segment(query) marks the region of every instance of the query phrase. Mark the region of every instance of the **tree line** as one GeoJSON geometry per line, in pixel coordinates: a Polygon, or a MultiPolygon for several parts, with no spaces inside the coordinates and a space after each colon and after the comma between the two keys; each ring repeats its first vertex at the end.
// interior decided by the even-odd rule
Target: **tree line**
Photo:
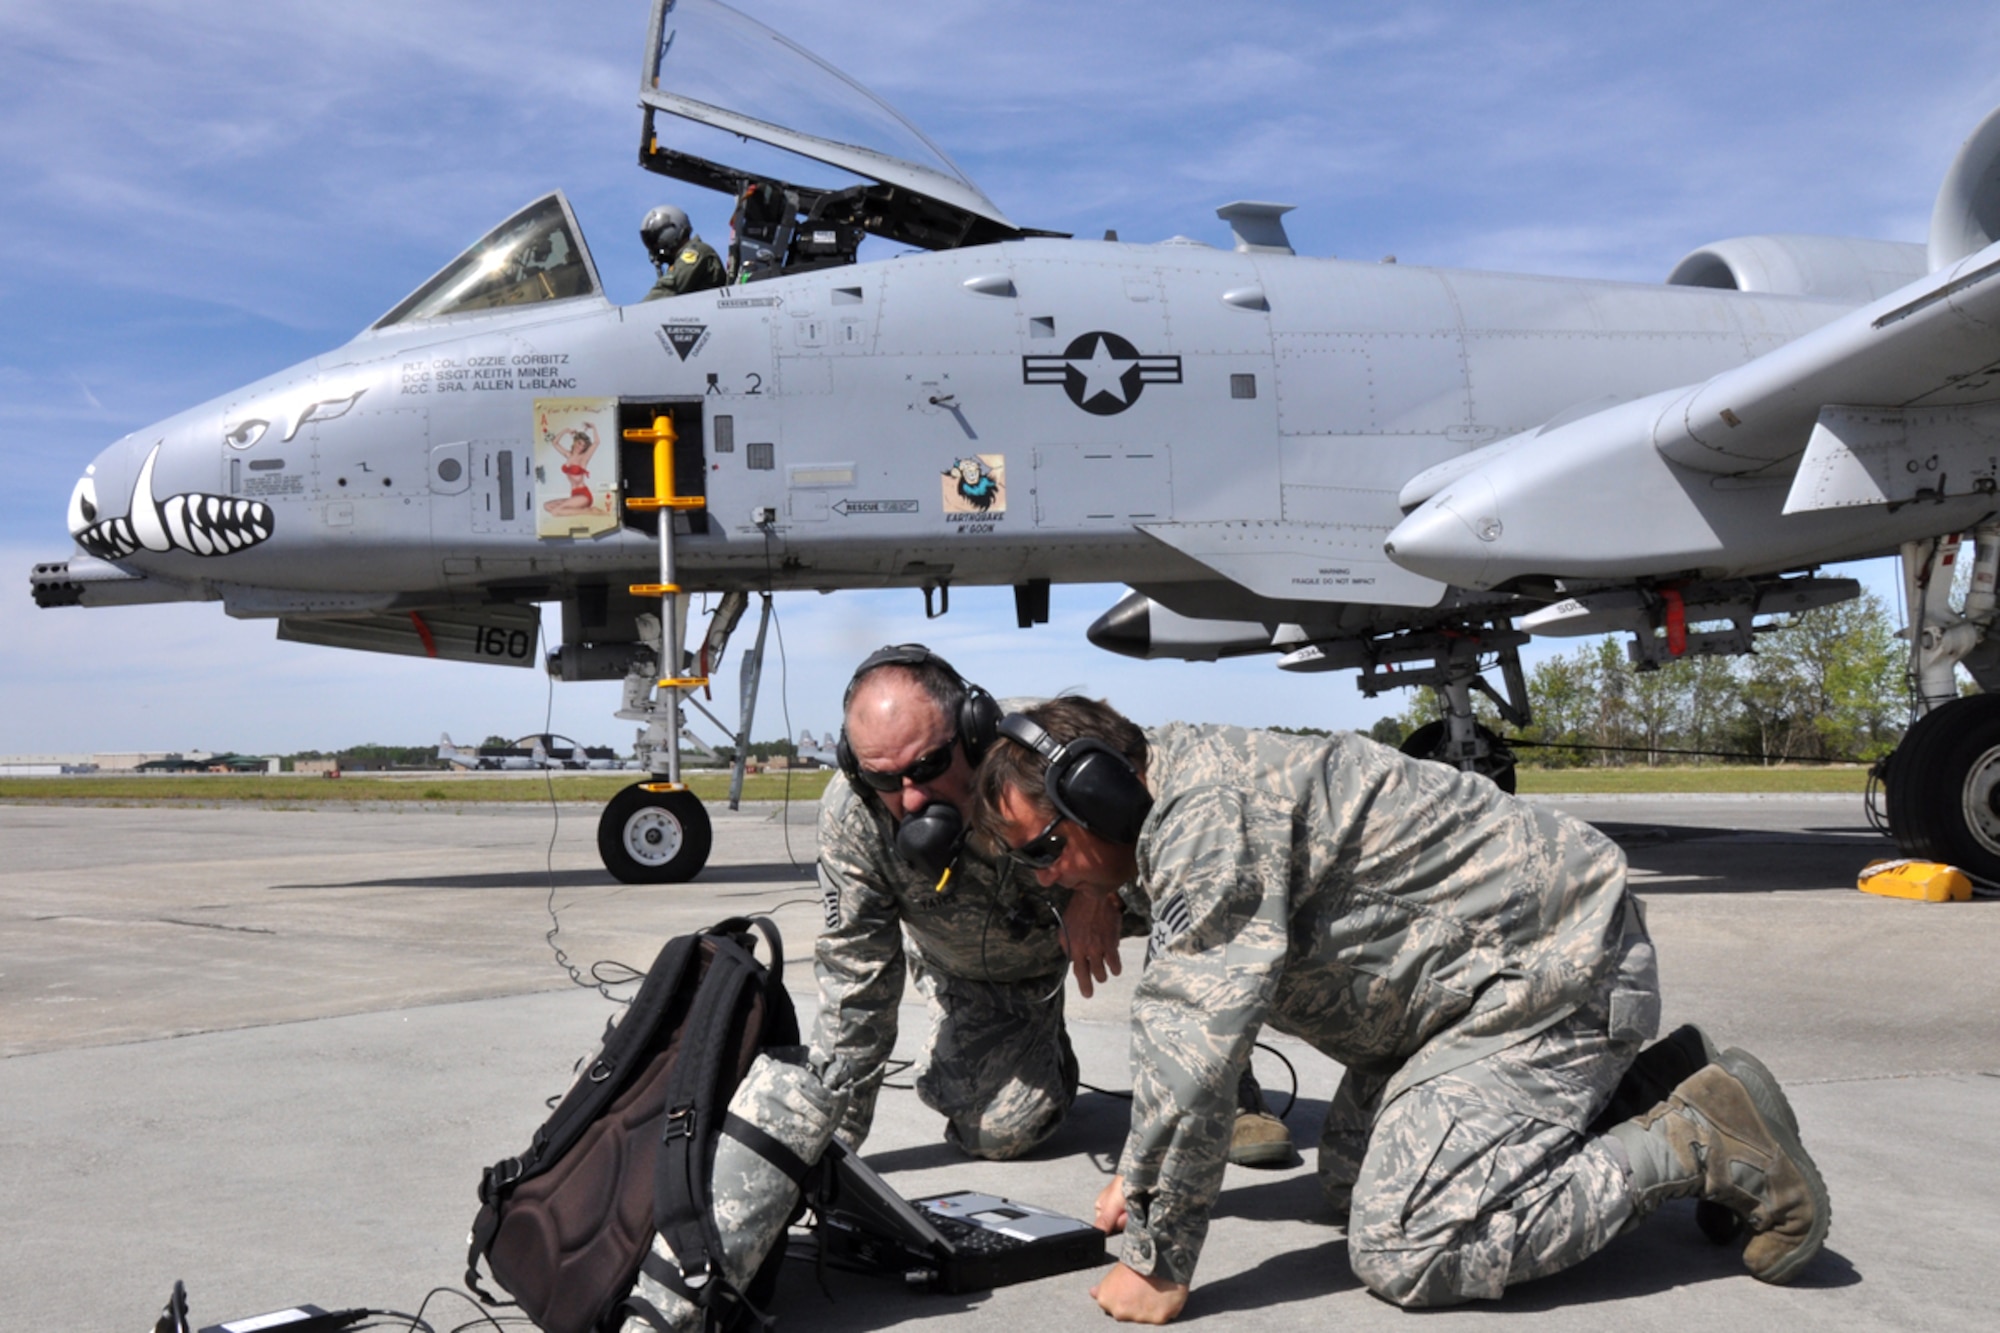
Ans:
{"type": "MultiPolygon", "coordinates": [[[[1516,742],[1517,761],[1524,766],[1559,767],[1802,761],[1874,761],[1894,748],[1909,720],[1908,654],[1880,598],[1868,592],[1854,600],[1779,619],[1756,635],[1754,654],[1738,657],[1688,657],[1642,671],[1629,662],[1623,635],[1598,639],[1536,665],[1527,677],[1534,724],[1522,729],[1504,728],[1488,701],[1478,698],[1479,721],[1516,742]]],[[[1380,720],[1369,734],[1392,745],[1442,713],[1433,691],[1422,691],[1401,714],[1380,720]]]]}

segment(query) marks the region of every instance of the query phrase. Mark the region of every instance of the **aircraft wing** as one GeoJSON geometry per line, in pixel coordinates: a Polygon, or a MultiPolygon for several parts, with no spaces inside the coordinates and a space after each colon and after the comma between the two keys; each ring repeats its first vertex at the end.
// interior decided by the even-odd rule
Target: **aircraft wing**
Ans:
{"type": "Polygon", "coordinates": [[[1672,462],[1708,473],[1746,474],[1793,462],[1805,450],[1822,411],[1829,403],[1881,408],[1958,410],[2000,396],[2000,243],[1973,254],[1774,351],[1690,389],[1662,415],[1655,429],[1655,447],[1672,462]]]}
{"type": "Polygon", "coordinates": [[[1836,510],[1869,505],[1894,508],[1918,500],[1953,506],[1916,524],[1906,516],[1882,527],[1882,547],[1892,550],[1905,534],[1971,525],[2000,488],[2000,243],[1995,243],[1754,360],[1701,383],[1622,403],[1497,443],[1412,480],[1401,497],[1409,512],[1384,545],[1389,558],[1406,570],[1465,588],[1493,589],[1517,580],[1618,580],[1671,573],[1728,578],[1793,568],[1851,550],[1852,533],[1836,510]]]}

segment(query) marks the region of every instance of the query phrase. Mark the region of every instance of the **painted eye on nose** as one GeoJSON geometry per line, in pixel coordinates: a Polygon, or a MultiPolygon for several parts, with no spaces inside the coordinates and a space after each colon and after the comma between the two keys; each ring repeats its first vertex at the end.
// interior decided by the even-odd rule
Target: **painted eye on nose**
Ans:
{"type": "Polygon", "coordinates": [[[264,419],[246,419],[227,432],[225,438],[226,442],[231,448],[246,449],[257,443],[268,428],[269,423],[264,419]]]}
{"type": "Polygon", "coordinates": [[[94,479],[87,476],[79,479],[74,488],[69,502],[67,519],[68,529],[72,536],[78,535],[87,527],[96,521],[98,512],[94,479]]]}

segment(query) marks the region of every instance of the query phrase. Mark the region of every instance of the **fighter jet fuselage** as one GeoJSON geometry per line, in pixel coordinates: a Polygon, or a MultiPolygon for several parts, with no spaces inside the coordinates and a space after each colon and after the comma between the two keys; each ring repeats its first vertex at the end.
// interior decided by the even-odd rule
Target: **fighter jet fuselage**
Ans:
{"type": "MultiPolygon", "coordinates": [[[[306,615],[486,600],[496,588],[544,597],[646,568],[654,538],[622,520],[590,536],[550,527],[549,503],[580,494],[534,447],[544,403],[599,400],[637,422],[663,410],[678,420],[678,488],[706,500],[680,551],[688,581],[710,589],[1005,584],[1040,578],[1154,584],[1233,578],[1269,600],[1435,606],[1446,587],[1389,563],[1382,542],[1404,517],[1398,494],[1413,476],[1575,410],[1644,399],[1758,358],[1846,312],[1825,300],[1222,252],[1203,246],[1032,240],[860,264],[619,308],[597,295],[370,331],[341,348],[118,441],[91,466],[88,509],[72,504],[72,527],[86,549],[144,574],[168,595],[218,598],[237,616],[306,615]]],[[[1728,577],[1877,552],[1894,539],[1873,512],[1777,519],[1784,484],[1717,489],[1697,498],[1714,544],[1681,552],[1689,571],[1728,577]],[[1818,522],[1822,535],[1801,548],[1799,522],[1818,522]]],[[[1657,570],[1677,553],[1644,548],[1663,497],[1653,492],[1630,514],[1611,493],[1572,496],[1578,528],[1621,532],[1624,559],[1657,570]]],[[[650,447],[618,449],[624,465],[592,474],[650,494],[650,447]]]]}

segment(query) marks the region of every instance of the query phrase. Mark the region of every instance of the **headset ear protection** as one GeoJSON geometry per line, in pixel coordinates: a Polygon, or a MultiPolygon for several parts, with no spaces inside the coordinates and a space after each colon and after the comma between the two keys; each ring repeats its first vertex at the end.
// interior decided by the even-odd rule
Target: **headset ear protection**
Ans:
{"type": "MultiPolygon", "coordinates": [[[[856,682],[876,668],[891,665],[914,666],[930,664],[943,671],[959,686],[961,698],[956,717],[949,719],[954,723],[957,739],[964,749],[969,764],[976,767],[996,738],[996,730],[1002,715],[999,705],[985,689],[964,680],[954,668],[923,645],[915,643],[885,647],[868,656],[855,670],[848,686],[849,699],[856,682]]],[[[843,725],[836,743],[837,765],[852,783],[859,783],[859,764],[851,749],[845,732],[843,707],[843,725]]]]}
{"type": "Polygon", "coordinates": [[[1129,758],[1095,737],[1082,736],[1058,745],[1039,724],[1016,712],[999,720],[997,734],[1045,757],[1044,789],[1057,814],[1111,843],[1135,845],[1142,825],[1155,802],[1129,758]]]}

